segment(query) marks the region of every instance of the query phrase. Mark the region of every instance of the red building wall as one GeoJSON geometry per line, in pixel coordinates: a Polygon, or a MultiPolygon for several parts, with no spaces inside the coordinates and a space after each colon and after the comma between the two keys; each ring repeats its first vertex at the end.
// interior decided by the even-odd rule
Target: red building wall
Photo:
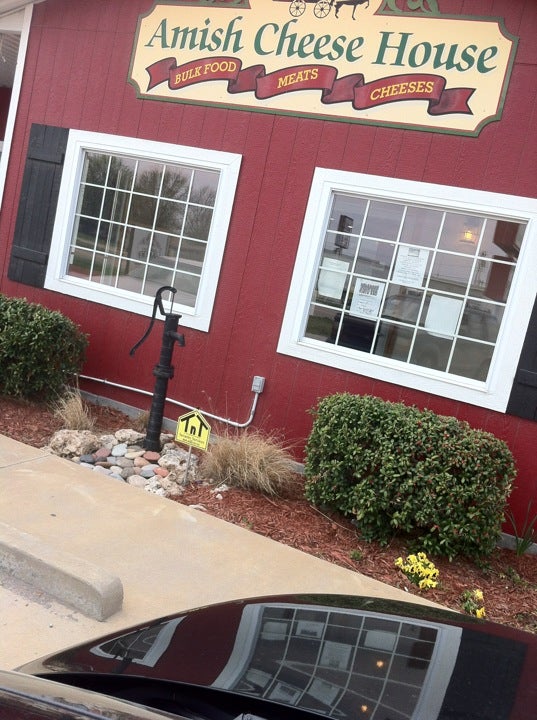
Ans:
{"type": "MultiPolygon", "coordinates": [[[[372,394],[457,416],[506,440],[518,461],[519,488],[513,496],[513,508],[520,515],[537,492],[534,448],[537,442],[536,423],[277,354],[276,349],[313,173],[316,166],[401,178],[537,198],[536,170],[537,166],[537,3],[533,0],[438,0],[443,13],[504,17],[507,30],[520,39],[501,121],[490,123],[475,137],[360,125],[137,99],[134,89],[127,81],[138,15],[150,10],[151,0],[94,0],[90,3],[70,0],[48,0],[35,6],[18,113],[0,221],[0,267],[7,268],[31,123],[40,123],[240,153],[243,158],[232,218],[209,333],[186,330],[186,348],[175,350],[176,374],[169,386],[169,396],[218,415],[241,421],[247,418],[252,398],[251,383],[254,374],[266,377],[265,390],[259,401],[255,425],[284,430],[289,440],[304,441],[312,425],[308,411],[320,397],[338,391],[372,394]]],[[[70,315],[91,337],[85,374],[152,391],[152,369],[158,358],[161,335],[156,330],[132,359],[128,352],[148,326],[147,318],[11,282],[3,271],[0,292],[39,302],[70,315]]],[[[86,389],[141,407],[149,407],[150,399],[91,384],[86,389]]],[[[172,407],[165,414],[174,418],[183,411],[172,407]]]]}

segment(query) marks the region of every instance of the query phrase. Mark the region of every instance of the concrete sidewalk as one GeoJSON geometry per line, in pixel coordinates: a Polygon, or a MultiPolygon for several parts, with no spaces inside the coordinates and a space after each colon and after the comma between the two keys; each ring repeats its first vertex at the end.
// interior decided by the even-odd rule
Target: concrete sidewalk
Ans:
{"type": "MultiPolygon", "coordinates": [[[[0,436],[0,560],[4,570],[0,574],[0,668],[10,669],[46,653],[152,618],[189,608],[232,599],[269,594],[301,592],[342,593],[410,600],[406,593],[369,578],[318,559],[200,512],[80,467],[71,462],[0,436]],[[96,620],[95,603],[104,602],[103,621],[96,620]]],[[[411,596],[414,602],[427,602],[411,596]]]]}

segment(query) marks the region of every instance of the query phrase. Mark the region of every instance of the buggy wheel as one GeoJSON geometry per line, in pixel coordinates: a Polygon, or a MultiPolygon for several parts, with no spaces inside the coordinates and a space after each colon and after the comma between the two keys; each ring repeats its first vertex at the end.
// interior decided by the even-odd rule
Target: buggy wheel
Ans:
{"type": "Polygon", "coordinates": [[[331,0],[318,0],[314,7],[314,13],[315,17],[320,18],[324,18],[330,13],[331,9],[331,0]]]}
{"type": "Polygon", "coordinates": [[[294,17],[298,17],[302,15],[306,9],[306,5],[305,0],[293,0],[290,4],[289,9],[290,14],[294,17]]]}

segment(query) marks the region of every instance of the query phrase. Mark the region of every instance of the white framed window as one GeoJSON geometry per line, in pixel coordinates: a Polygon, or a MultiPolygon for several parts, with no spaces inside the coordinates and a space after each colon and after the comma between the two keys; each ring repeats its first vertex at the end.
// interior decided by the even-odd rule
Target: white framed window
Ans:
{"type": "Polygon", "coordinates": [[[0,95],[0,105],[7,118],[1,139],[0,152],[0,203],[2,201],[8,164],[24,69],[34,3],[29,0],[27,3],[22,2],[15,5],[0,2],[0,87],[3,91],[0,95]]]}
{"type": "Polygon", "coordinates": [[[537,288],[537,200],[480,191],[318,168],[314,177],[278,346],[278,352],[362,375],[500,411],[505,411],[537,288]]]}
{"type": "Polygon", "coordinates": [[[143,315],[151,315],[156,290],[164,285],[176,288],[174,311],[182,314],[181,325],[205,331],[209,329],[211,315],[230,219],[241,160],[240,155],[137,139],[72,130],[69,134],[45,285],[49,289],[143,315]]]}

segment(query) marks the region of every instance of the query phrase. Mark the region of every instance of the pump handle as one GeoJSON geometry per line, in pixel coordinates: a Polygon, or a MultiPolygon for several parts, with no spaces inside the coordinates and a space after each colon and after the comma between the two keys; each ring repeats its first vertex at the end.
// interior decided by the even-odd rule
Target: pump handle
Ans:
{"type": "Polygon", "coordinates": [[[133,346],[129,352],[130,356],[134,356],[135,353],[139,346],[143,344],[150,334],[154,324],[157,308],[158,308],[162,316],[166,316],[166,314],[163,306],[162,295],[165,292],[171,292],[173,296],[177,292],[176,288],[169,286],[162,286],[156,291],[153,307],[152,316],[148,327],[145,333],[139,341],[133,346]]]}

